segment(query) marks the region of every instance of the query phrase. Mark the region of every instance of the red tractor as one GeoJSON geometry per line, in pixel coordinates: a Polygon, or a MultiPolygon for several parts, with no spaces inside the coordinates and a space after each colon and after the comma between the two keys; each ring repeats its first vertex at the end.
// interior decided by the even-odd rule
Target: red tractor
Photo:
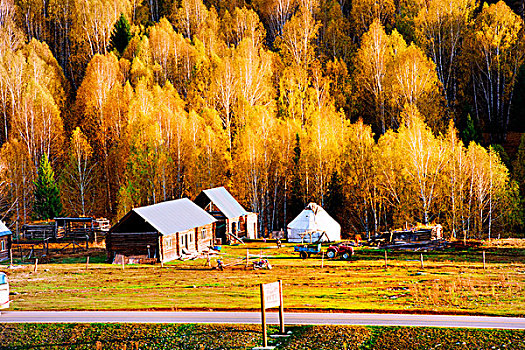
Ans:
{"type": "Polygon", "coordinates": [[[338,256],[342,257],[345,260],[349,260],[354,254],[354,249],[350,244],[345,242],[341,242],[341,243],[334,245],[329,246],[327,250],[327,257],[330,258],[334,258],[338,256]]]}

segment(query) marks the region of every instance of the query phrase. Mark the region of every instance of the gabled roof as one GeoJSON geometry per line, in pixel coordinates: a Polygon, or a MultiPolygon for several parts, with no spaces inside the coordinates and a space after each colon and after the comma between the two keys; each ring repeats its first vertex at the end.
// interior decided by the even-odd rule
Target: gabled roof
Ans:
{"type": "Polygon", "coordinates": [[[224,216],[229,219],[238,217],[249,214],[235,199],[224,187],[218,187],[216,188],[204,190],[199,194],[195,200],[195,202],[204,208],[211,202],[215,205],[224,216]],[[208,201],[204,200],[204,196],[209,199],[208,201]]]}
{"type": "Polygon", "coordinates": [[[1,220],[0,223],[0,237],[2,236],[11,235],[12,233],[1,220]]]}
{"type": "MultiPolygon", "coordinates": [[[[187,198],[183,198],[175,200],[163,202],[148,206],[133,209],[132,211],[141,217],[156,230],[163,235],[172,234],[172,233],[185,231],[194,228],[207,225],[217,220],[187,198]]],[[[129,213],[115,226],[117,226],[130,217],[129,213]]]]}

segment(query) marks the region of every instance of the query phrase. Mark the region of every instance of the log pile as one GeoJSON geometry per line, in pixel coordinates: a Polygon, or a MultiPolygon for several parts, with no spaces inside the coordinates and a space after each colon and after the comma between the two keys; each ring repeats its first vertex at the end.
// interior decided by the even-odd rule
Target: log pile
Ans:
{"type": "Polygon", "coordinates": [[[369,244],[389,249],[392,248],[417,248],[426,247],[435,249],[443,246],[443,240],[442,227],[440,224],[430,227],[417,227],[391,231],[383,233],[370,239],[369,244]]]}

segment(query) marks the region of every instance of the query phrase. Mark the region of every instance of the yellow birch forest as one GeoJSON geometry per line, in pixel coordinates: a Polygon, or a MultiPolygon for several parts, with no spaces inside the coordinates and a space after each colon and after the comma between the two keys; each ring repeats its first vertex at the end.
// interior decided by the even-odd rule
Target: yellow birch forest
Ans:
{"type": "Polygon", "coordinates": [[[342,224],[344,235],[373,233],[414,223],[440,223],[448,236],[480,238],[522,234],[524,221],[523,202],[525,191],[525,138],[509,152],[505,146],[509,134],[522,132],[525,117],[524,16],[520,3],[432,0],[235,0],[0,0],[0,218],[14,228],[38,218],[33,211],[35,185],[40,158],[46,157],[54,170],[65,215],[107,217],[114,221],[133,207],[184,197],[192,199],[203,189],[225,185],[246,209],[258,213],[261,234],[282,229],[309,202],[318,202],[342,224]]]}

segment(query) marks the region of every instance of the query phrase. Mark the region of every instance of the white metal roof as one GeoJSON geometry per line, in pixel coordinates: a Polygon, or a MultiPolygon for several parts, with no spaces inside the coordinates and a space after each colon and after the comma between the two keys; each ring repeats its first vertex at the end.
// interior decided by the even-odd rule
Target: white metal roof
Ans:
{"type": "Polygon", "coordinates": [[[223,214],[228,218],[234,218],[249,214],[235,199],[224,187],[218,187],[211,189],[203,190],[204,193],[223,214]]]}
{"type": "Polygon", "coordinates": [[[186,197],[181,199],[158,203],[153,205],[132,209],[140,216],[163,235],[184,231],[194,228],[210,224],[217,220],[186,197]]]}
{"type": "Polygon", "coordinates": [[[0,236],[4,236],[12,234],[12,233],[1,220],[0,223],[0,236]]]}

